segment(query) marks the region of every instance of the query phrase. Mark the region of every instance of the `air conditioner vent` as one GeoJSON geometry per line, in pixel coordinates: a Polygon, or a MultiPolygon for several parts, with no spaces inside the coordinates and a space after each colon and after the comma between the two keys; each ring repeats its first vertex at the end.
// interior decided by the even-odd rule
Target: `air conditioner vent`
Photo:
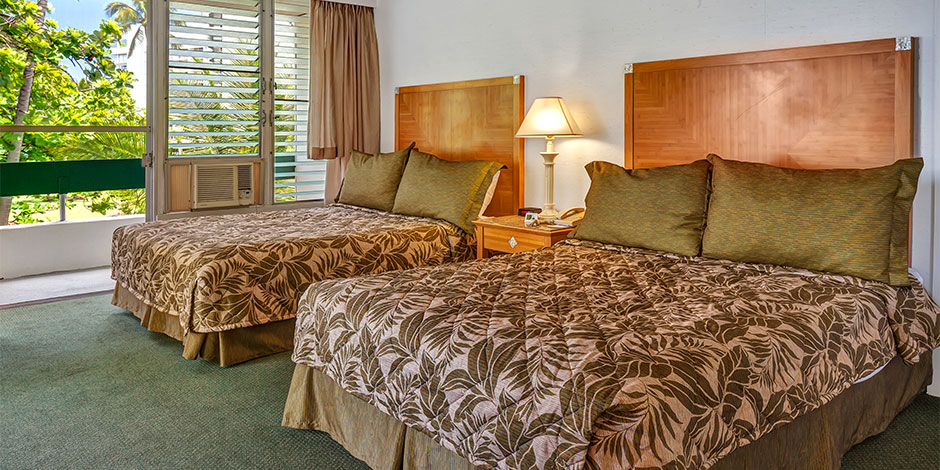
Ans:
{"type": "Polygon", "coordinates": [[[194,199],[193,197],[192,209],[230,207],[253,204],[253,163],[243,164],[194,164],[192,182],[194,199]]]}
{"type": "Polygon", "coordinates": [[[252,178],[252,165],[238,165],[237,173],[238,179],[238,190],[240,191],[251,190],[252,178]]]}

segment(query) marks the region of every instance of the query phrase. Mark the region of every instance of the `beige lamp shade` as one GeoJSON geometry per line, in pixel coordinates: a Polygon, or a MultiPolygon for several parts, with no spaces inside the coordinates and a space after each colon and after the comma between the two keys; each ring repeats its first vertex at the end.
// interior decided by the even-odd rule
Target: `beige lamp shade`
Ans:
{"type": "Polygon", "coordinates": [[[541,97],[535,99],[517,132],[516,137],[524,138],[533,137],[577,137],[581,135],[581,130],[568,110],[561,97],[541,97]]]}

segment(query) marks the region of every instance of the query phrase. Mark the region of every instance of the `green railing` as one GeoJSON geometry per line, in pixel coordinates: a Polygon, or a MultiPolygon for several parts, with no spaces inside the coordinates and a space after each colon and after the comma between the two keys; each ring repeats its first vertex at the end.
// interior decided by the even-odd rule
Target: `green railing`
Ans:
{"type": "Polygon", "coordinates": [[[79,160],[59,161],[0,163],[0,196],[20,196],[57,193],[61,195],[74,192],[145,188],[145,170],[141,164],[141,159],[114,159],[112,160],[79,160]]]}

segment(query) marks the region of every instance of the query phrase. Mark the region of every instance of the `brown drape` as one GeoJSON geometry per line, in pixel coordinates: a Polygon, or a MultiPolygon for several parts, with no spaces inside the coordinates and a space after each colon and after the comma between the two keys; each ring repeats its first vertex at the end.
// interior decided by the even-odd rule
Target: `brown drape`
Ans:
{"type": "Polygon", "coordinates": [[[369,153],[377,153],[379,149],[380,131],[380,101],[378,47],[372,7],[313,0],[311,5],[310,44],[311,58],[308,157],[312,159],[328,159],[325,201],[333,201],[337,195],[349,157],[350,150],[354,149],[369,153]]]}

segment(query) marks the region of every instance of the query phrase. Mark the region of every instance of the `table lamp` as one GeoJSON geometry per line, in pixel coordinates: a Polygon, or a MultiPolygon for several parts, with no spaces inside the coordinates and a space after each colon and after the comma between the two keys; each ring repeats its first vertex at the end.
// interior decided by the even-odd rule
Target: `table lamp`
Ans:
{"type": "Polygon", "coordinates": [[[517,138],[526,138],[541,137],[546,139],[546,150],[540,153],[544,160],[545,170],[545,200],[542,211],[539,215],[539,219],[543,221],[551,221],[558,217],[553,198],[553,185],[554,179],[553,172],[555,158],[558,154],[554,149],[553,142],[556,137],[581,137],[581,131],[562,99],[558,97],[541,97],[535,99],[516,134],[517,138]]]}

